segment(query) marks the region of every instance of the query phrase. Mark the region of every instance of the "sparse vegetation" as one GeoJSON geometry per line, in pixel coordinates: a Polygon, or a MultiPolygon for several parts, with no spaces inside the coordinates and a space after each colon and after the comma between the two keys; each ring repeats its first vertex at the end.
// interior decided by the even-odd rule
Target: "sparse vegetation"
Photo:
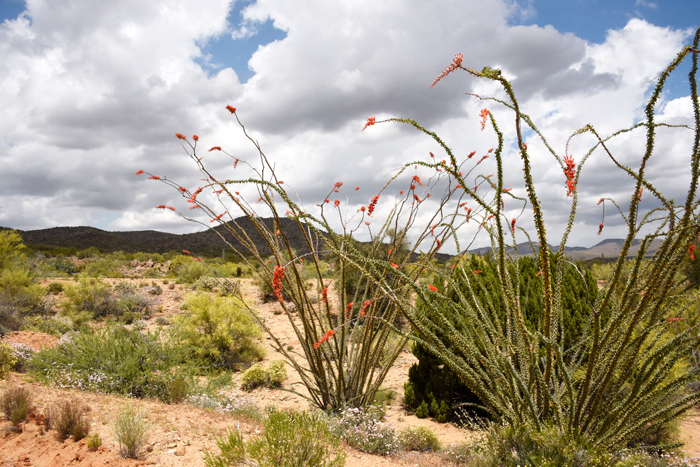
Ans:
{"type": "Polygon", "coordinates": [[[48,409],[51,428],[56,430],[58,439],[62,441],[70,437],[76,442],[86,437],[89,431],[89,422],[86,415],[89,408],[76,399],[71,399],[57,402],[48,409]]]}
{"type": "Polygon", "coordinates": [[[147,441],[147,436],[148,428],[145,413],[142,408],[132,403],[126,403],[114,416],[112,420],[112,434],[119,445],[119,453],[122,458],[136,459],[147,441]]]}
{"type": "Polygon", "coordinates": [[[30,411],[32,398],[29,389],[23,386],[15,385],[11,385],[5,389],[0,399],[0,409],[15,428],[25,420],[30,411]]]}
{"type": "Polygon", "coordinates": [[[241,379],[241,389],[249,391],[262,386],[273,388],[281,387],[282,384],[287,377],[285,362],[281,360],[274,360],[269,363],[266,369],[261,363],[257,363],[244,372],[241,379]]]}

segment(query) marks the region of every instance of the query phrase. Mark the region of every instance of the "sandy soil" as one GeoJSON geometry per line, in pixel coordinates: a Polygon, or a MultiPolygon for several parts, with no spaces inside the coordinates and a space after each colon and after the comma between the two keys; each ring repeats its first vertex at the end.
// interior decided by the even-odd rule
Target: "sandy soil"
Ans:
{"type": "MultiPolygon", "coordinates": [[[[4,381],[0,381],[0,393],[10,384],[18,384],[30,387],[37,413],[41,413],[55,401],[74,398],[89,407],[88,415],[91,425],[91,433],[98,433],[103,441],[102,447],[96,452],[89,452],[84,440],[75,443],[70,440],[63,442],[57,441],[54,431],[44,432],[39,420],[25,422],[22,433],[11,431],[9,422],[0,422],[0,467],[15,466],[58,467],[78,465],[85,466],[120,466],[151,465],[199,467],[204,466],[203,453],[205,449],[216,451],[215,439],[224,434],[229,427],[239,424],[245,435],[260,434],[261,428],[258,423],[183,404],[169,405],[150,400],[135,401],[146,411],[149,427],[149,436],[146,448],[139,460],[121,459],[118,454],[118,447],[110,431],[110,417],[124,404],[135,402],[122,397],[46,387],[30,380],[27,375],[13,373],[4,381]]],[[[407,379],[408,369],[417,360],[407,348],[395,362],[382,386],[397,392],[387,409],[387,419],[398,428],[423,425],[433,429],[440,439],[443,446],[458,444],[475,435],[449,424],[441,424],[409,414],[402,408],[403,384],[407,379]]],[[[396,466],[445,466],[450,465],[435,454],[409,453],[386,457],[365,454],[346,446],[348,467],[396,466]]],[[[274,314],[282,308],[277,302],[262,303],[254,287],[249,280],[242,280],[243,293],[252,300],[254,308],[265,318],[266,322],[285,345],[300,346],[284,314],[274,314]]],[[[283,408],[303,409],[309,406],[306,400],[287,391],[259,389],[245,395],[261,406],[274,405],[283,408]]],[[[154,329],[158,317],[169,319],[181,312],[180,304],[187,291],[179,285],[172,289],[160,279],[155,279],[164,291],[158,298],[160,310],[154,314],[148,326],[154,329]]],[[[700,411],[694,411],[680,423],[687,454],[700,457],[700,411]]],[[[56,340],[53,336],[32,332],[19,332],[6,335],[6,341],[26,344],[37,350],[42,347],[54,345],[56,340]]],[[[288,367],[289,377],[282,389],[305,390],[297,374],[288,367]]],[[[268,349],[266,361],[280,358],[267,339],[265,343],[268,349]]],[[[133,281],[151,284],[154,279],[133,281]]],[[[241,373],[234,375],[234,380],[237,384],[241,373]]],[[[110,284],[120,281],[109,279],[110,284]]]]}

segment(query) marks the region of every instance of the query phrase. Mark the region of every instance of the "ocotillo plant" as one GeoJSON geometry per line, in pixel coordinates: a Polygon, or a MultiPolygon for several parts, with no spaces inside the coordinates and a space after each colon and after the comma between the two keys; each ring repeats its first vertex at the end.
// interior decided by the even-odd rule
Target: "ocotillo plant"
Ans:
{"type": "MultiPolygon", "coordinates": [[[[573,136],[591,135],[593,146],[578,162],[567,152],[560,156],[521,109],[512,87],[499,70],[486,67],[481,72],[463,68],[461,53],[432,85],[458,69],[501,84],[507,99],[483,99],[513,114],[518,153],[523,171],[524,198],[515,196],[503,183],[504,138],[493,109],[480,111],[482,130],[490,123],[498,145],[476,160],[474,151],[462,160],[438,135],[409,119],[389,118],[382,121],[408,123],[434,140],[446,155],[407,163],[377,193],[336,231],[328,220],[328,212],[341,212],[342,183],[336,183],[316,208],[308,209],[292,199],[294,191],[278,177],[258,143],[249,137],[260,157],[255,177],[232,179],[214,178],[197,153],[198,139],[176,134],[204,177],[204,186],[191,191],[169,180],[160,180],[178,190],[194,209],[203,209],[221,228],[215,230],[245,260],[252,256],[262,265],[261,278],[270,284],[302,345],[302,354],[291,353],[272,335],[279,350],[298,371],[313,403],[322,408],[364,405],[372,399],[402,343],[390,349],[381,369],[379,355],[389,337],[400,314],[411,323],[415,338],[443,360],[482,401],[484,409],[503,424],[526,424],[538,430],[546,423],[603,447],[620,447],[678,416],[700,400],[700,394],[686,392],[686,385],[697,377],[696,369],[677,371],[699,345],[694,327],[668,338],[668,325],[679,317],[669,314],[680,286],[675,273],[698,232],[697,182],[700,171],[700,117],[696,82],[699,29],[692,46],[686,47],[660,76],[646,109],[646,121],[603,138],[590,124],[576,131],[573,136]],[[634,183],[627,214],[613,200],[628,228],[623,248],[604,289],[589,291],[590,320],[580,340],[563,351],[561,280],[566,263],[563,251],[577,215],[579,175],[587,159],[599,154],[610,159],[634,183]],[[655,121],[655,107],[669,74],[689,55],[693,62],[689,78],[695,121],[689,167],[692,178],[683,205],[665,198],[647,174],[647,164],[654,155],[655,135],[667,125],[655,121]],[[556,255],[549,254],[543,209],[534,186],[531,157],[522,135],[523,124],[539,137],[561,169],[572,208],[556,255]],[[489,235],[496,258],[505,315],[475,291],[474,271],[459,262],[447,272],[434,265],[435,253],[449,240],[462,252],[458,232],[474,225],[489,235]],[[515,235],[525,215],[531,215],[536,230],[531,245],[536,253],[542,286],[543,318],[534,331],[525,326],[520,298],[515,235]],[[623,165],[607,146],[610,139],[633,130],[645,134],[646,148],[637,169],[623,165]],[[367,248],[359,248],[352,237],[361,229],[370,229],[379,199],[394,198],[393,208],[367,248]],[[236,208],[263,238],[267,250],[260,252],[245,229],[230,215],[236,208]],[[623,265],[635,239],[650,228],[654,230],[642,240],[630,274],[622,276],[623,265]],[[318,292],[308,290],[298,267],[303,260],[312,267],[318,292]],[[320,256],[328,251],[335,259],[334,281],[326,279],[320,256]],[[306,251],[293,251],[288,223],[302,232],[306,251]],[[259,204],[251,203],[235,189],[239,186],[256,187],[259,204]],[[216,211],[197,197],[205,190],[212,192],[222,207],[216,211]],[[659,207],[644,212],[639,204],[642,194],[656,198],[659,207]],[[520,220],[506,217],[505,202],[522,205],[520,220]],[[489,176],[477,173],[486,158],[495,160],[497,171],[489,176]],[[362,276],[359,287],[346,288],[349,270],[362,276]],[[650,261],[642,261],[654,239],[660,244],[650,261]],[[422,226],[415,221],[430,208],[430,221],[422,226]],[[435,280],[427,285],[419,279],[428,272],[435,280]],[[389,189],[403,183],[394,197],[389,189]],[[402,248],[410,236],[413,247],[402,248]],[[416,301],[428,303],[428,307],[416,307],[416,301]]],[[[363,129],[382,122],[371,116],[363,129]]],[[[227,154],[218,145],[208,150],[227,154]]],[[[228,107],[239,123],[237,109],[228,107]]]]}

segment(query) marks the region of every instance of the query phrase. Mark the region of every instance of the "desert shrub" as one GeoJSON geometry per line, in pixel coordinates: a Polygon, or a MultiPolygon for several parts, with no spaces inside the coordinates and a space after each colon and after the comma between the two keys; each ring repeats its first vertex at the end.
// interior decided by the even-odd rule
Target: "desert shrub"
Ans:
{"type": "Polygon", "coordinates": [[[187,311],[186,315],[176,317],[174,321],[174,333],[180,342],[187,346],[195,356],[217,366],[225,368],[240,368],[264,357],[264,349],[260,343],[262,332],[251,316],[241,305],[240,300],[221,297],[210,297],[206,294],[200,293],[188,295],[183,303],[182,308],[187,311]]]}
{"type": "Polygon", "coordinates": [[[30,272],[26,269],[18,267],[10,269],[0,270],[0,335],[4,335],[6,332],[19,330],[27,316],[38,315],[47,313],[47,304],[44,299],[45,291],[40,285],[36,284],[30,272]]]}
{"type": "MultiPolygon", "coordinates": [[[[405,385],[404,404],[413,409],[419,418],[432,417],[440,423],[456,419],[453,408],[460,405],[482,416],[486,414],[473,406],[484,404],[439,357],[429,351],[427,346],[416,343],[413,347],[413,353],[418,360],[409,370],[409,378],[405,385]]],[[[589,302],[594,300],[597,294],[597,285],[592,274],[579,264],[565,269],[561,285],[561,292],[564,311],[561,324],[563,332],[563,348],[567,356],[569,350],[582,336],[590,315],[589,302]],[[581,273],[586,281],[581,280],[581,273]]],[[[467,291],[467,284],[459,279],[455,281],[460,286],[460,294],[475,307],[475,299],[492,303],[497,313],[497,320],[504,327],[498,331],[506,336],[506,307],[498,281],[498,266],[491,256],[474,256],[462,258],[459,264],[465,269],[482,271],[470,282],[474,290],[474,296],[467,291]]],[[[542,320],[542,283],[535,260],[530,257],[520,257],[518,263],[520,300],[526,327],[533,332],[542,320]]],[[[428,319],[437,320],[442,319],[440,315],[429,313],[434,306],[430,301],[419,304],[428,319]]],[[[465,317],[454,314],[448,317],[455,329],[460,329],[460,323],[465,323],[465,317]]],[[[457,293],[451,293],[450,300],[460,301],[457,293]]],[[[435,295],[434,300],[443,300],[435,295]]]]}
{"type": "Polygon", "coordinates": [[[114,293],[118,295],[128,295],[138,293],[138,287],[135,283],[126,281],[120,281],[114,285],[113,288],[114,293]]]}
{"type": "Polygon", "coordinates": [[[331,422],[331,430],[355,449],[372,454],[388,455],[399,451],[401,447],[397,434],[393,426],[381,421],[384,415],[383,410],[373,407],[367,408],[349,408],[340,412],[331,422]]]}
{"type": "Polygon", "coordinates": [[[79,314],[84,312],[93,318],[101,318],[109,315],[120,316],[124,310],[120,307],[115,298],[112,294],[110,286],[99,281],[82,279],[77,285],[68,286],[65,291],[65,296],[69,299],[65,306],[65,311],[69,314],[79,314]]]}
{"type": "Polygon", "coordinates": [[[9,344],[12,349],[14,353],[15,357],[14,371],[23,372],[26,368],[29,363],[34,357],[36,355],[36,351],[30,347],[24,344],[20,343],[11,343],[9,344]]]}
{"type": "Polygon", "coordinates": [[[263,421],[264,430],[262,435],[253,438],[245,443],[239,429],[229,430],[226,436],[216,440],[221,453],[215,456],[208,452],[205,453],[205,464],[209,467],[221,467],[238,465],[248,458],[261,467],[310,467],[314,466],[341,467],[345,464],[345,454],[340,447],[340,440],[329,431],[327,419],[321,414],[305,412],[291,412],[272,410],[263,421]]]}
{"type": "Polygon", "coordinates": [[[88,451],[89,451],[93,452],[98,450],[98,448],[102,445],[102,441],[98,433],[92,433],[94,434],[88,436],[87,439],[87,445],[88,451]]]}
{"type": "Polygon", "coordinates": [[[110,259],[102,258],[84,265],[83,273],[88,276],[95,278],[105,278],[122,277],[122,274],[119,270],[120,262],[110,259]]]}
{"type": "Polygon", "coordinates": [[[23,330],[41,332],[58,337],[72,330],[73,330],[73,322],[69,317],[61,315],[56,315],[52,316],[31,316],[25,317],[22,327],[23,330]]]}
{"type": "Polygon", "coordinates": [[[404,450],[409,451],[434,452],[440,450],[440,442],[432,429],[422,426],[412,426],[399,431],[399,441],[404,450]]]}
{"type": "Polygon", "coordinates": [[[57,257],[51,258],[45,261],[48,266],[54,269],[58,272],[64,275],[72,275],[80,272],[80,268],[69,258],[61,257],[57,257]]]}
{"type": "Polygon", "coordinates": [[[177,283],[181,283],[190,284],[194,283],[203,276],[210,274],[208,270],[201,262],[195,261],[190,261],[184,264],[177,269],[177,283]]]}
{"type": "Polygon", "coordinates": [[[216,445],[221,453],[214,455],[205,448],[205,455],[204,460],[206,467],[225,467],[241,465],[246,458],[246,445],[241,430],[237,427],[234,429],[229,429],[224,436],[217,438],[216,445]]]}
{"type": "Polygon", "coordinates": [[[89,422],[86,415],[89,408],[76,399],[58,401],[48,409],[51,428],[56,429],[58,439],[62,441],[70,437],[75,441],[80,440],[87,436],[89,429],[89,422]]]}
{"type": "Polygon", "coordinates": [[[171,378],[167,383],[167,402],[174,404],[178,404],[184,401],[187,397],[189,390],[189,385],[186,378],[182,375],[178,375],[171,378]]]}
{"type": "Polygon", "coordinates": [[[13,348],[9,345],[5,343],[0,341],[0,379],[4,379],[10,371],[14,369],[16,364],[18,360],[15,352],[13,348]]]}
{"type": "Polygon", "coordinates": [[[241,387],[243,390],[250,391],[258,387],[264,386],[272,388],[280,387],[287,377],[287,374],[284,361],[280,360],[275,360],[270,362],[266,369],[261,363],[257,363],[244,372],[241,379],[241,387]]]}
{"type": "Polygon", "coordinates": [[[215,278],[211,276],[203,276],[198,279],[192,284],[192,289],[198,291],[205,291],[209,292],[214,290],[219,286],[219,282],[215,278]]]}
{"type": "Polygon", "coordinates": [[[129,330],[114,324],[103,329],[94,330],[87,328],[73,334],[54,348],[41,350],[30,364],[31,370],[37,377],[58,387],[69,388],[98,392],[120,394],[132,397],[152,397],[168,401],[167,387],[171,371],[180,367],[187,362],[185,353],[165,339],[158,333],[142,333],[137,330],[129,330]]]}
{"type": "Polygon", "coordinates": [[[135,404],[125,404],[112,419],[111,433],[119,445],[119,453],[122,458],[136,459],[147,440],[147,436],[148,428],[144,410],[135,404]]]}
{"type": "Polygon", "coordinates": [[[16,385],[12,385],[5,389],[0,399],[0,409],[8,420],[16,427],[25,420],[31,409],[31,402],[32,398],[29,389],[25,387],[16,385]]]}
{"type": "Polygon", "coordinates": [[[58,294],[64,291],[64,287],[63,283],[57,282],[52,282],[47,285],[47,293],[58,294]]]}

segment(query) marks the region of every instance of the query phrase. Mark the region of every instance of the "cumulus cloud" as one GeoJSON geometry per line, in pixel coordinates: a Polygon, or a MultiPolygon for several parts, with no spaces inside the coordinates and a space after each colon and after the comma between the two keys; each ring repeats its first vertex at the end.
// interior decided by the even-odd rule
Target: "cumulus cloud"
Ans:
{"type": "MultiPolygon", "coordinates": [[[[497,66],[512,83],[524,111],[531,115],[562,157],[569,135],[589,122],[604,135],[639,122],[650,84],[688,38],[688,32],[658,27],[634,18],[622,29],[609,31],[605,42],[597,45],[550,27],[512,25],[511,20],[528,16],[531,3],[499,0],[426,2],[418,0],[389,0],[381,2],[307,0],[302,7],[288,0],[260,0],[245,7],[240,24],[227,24],[231,1],[210,0],[91,2],[87,0],[47,2],[30,0],[23,15],[0,25],[0,94],[4,107],[0,123],[0,164],[0,193],[7,208],[0,210],[0,225],[25,229],[64,225],[96,225],[107,217],[111,229],[159,229],[182,233],[198,228],[154,207],[165,203],[187,208],[177,194],[133,176],[141,168],[193,189],[202,182],[174,133],[200,136],[199,153],[220,177],[233,178],[246,174],[243,163],[234,170],[231,158],[201,150],[217,145],[225,147],[236,158],[256,164],[259,157],[223,106],[230,103],[300,201],[312,208],[323,200],[336,180],[361,189],[342,199],[350,211],[368,203],[400,164],[440,153],[437,144],[406,125],[381,124],[360,132],[366,117],[408,117],[441,134],[461,158],[473,150],[483,154],[496,143],[493,133],[480,131],[478,112],[489,106],[505,132],[513,130],[512,114],[494,102],[481,102],[465,93],[505,97],[498,87],[458,70],[429,90],[433,78],[461,51],[465,67],[497,66]],[[287,36],[257,49],[248,64],[256,75],[242,85],[233,69],[203,70],[198,63],[217,62],[217,58],[204,56],[201,45],[226,33],[241,39],[254,35],[256,26],[269,20],[287,36]]],[[[579,190],[581,231],[571,243],[590,245],[599,220],[595,203],[602,196],[628,197],[631,185],[612,173],[610,159],[597,150],[584,166],[579,190]]],[[[526,133],[540,192],[553,223],[552,234],[567,217],[571,200],[566,198],[561,167],[531,132],[526,133]]],[[[688,149],[673,129],[659,138],[658,150],[663,152],[650,166],[661,187],[672,191],[683,176],[688,149]]],[[[633,164],[640,152],[638,133],[620,137],[611,147],[623,163],[633,164]]],[[[663,117],[674,123],[688,123],[692,115],[688,101],[662,102],[663,117]]],[[[578,161],[594,141],[588,136],[579,136],[569,146],[578,161]]],[[[522,195],[521,171],[507,172],[506,183],[522,195]]],[[[513,138],[506,140],[508,162],[517,158],[513,138]]],[[[494,161],[487,160],[482,170],[491,171],[494,161]]],[[[256,192],[243,192],[252,201],[256,192]]]]}

